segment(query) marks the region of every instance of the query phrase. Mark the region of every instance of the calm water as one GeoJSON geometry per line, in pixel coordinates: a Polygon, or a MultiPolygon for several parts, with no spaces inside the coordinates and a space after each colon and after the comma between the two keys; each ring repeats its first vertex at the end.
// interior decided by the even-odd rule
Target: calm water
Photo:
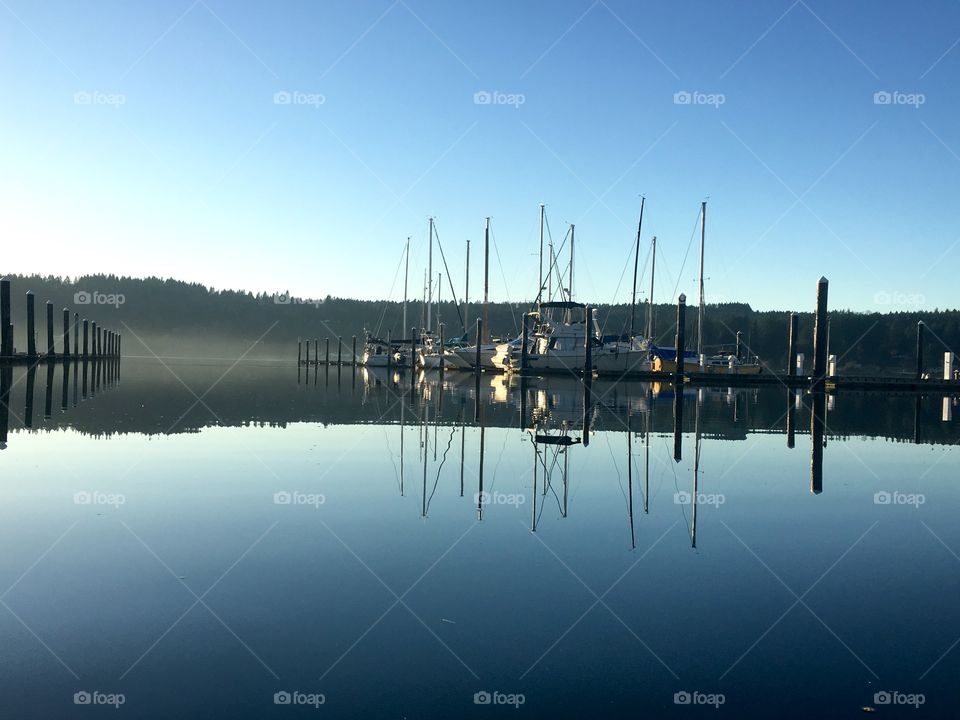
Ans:
{"type": "Polygon", "coordinates": [[[119,375],[43,368],[32,378],[20,367],[4,378],[5,449],[0,454],[0,669],[5,717],[266,717],[858,717],[868,705],[885,717],[950,717],[959,698],[955,679],[960,668],[960,557],[958,425],[950,399],[879,394],[841,394],[826,405],[822,461],[813,450],[809,401],[782,390],[686,389],[678,400],[670,385],[596,383],[585,411],[583,386],[564,379],[513,380],[455,375],[412,380],[345,370],[301,373],[287,365],[125,361],[119,375]]]}

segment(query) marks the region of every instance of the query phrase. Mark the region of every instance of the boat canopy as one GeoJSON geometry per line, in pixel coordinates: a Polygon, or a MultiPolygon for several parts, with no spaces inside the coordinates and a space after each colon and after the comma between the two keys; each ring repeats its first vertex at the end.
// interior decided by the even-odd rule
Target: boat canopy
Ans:
{"type": "Polygon", "coordinates": [[[570,301],[553,301],[549,302],[540,303],[540,308],[558,308],[563,309],[586,308],[586,305],[582,303],[570,301]]]}

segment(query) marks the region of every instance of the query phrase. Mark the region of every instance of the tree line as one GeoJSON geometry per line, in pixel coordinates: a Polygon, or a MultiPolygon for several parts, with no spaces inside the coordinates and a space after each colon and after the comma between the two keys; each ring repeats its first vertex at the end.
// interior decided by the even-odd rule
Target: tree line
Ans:
{"type": "MultiPolygon", "coordinates": [[[[42,343],[45,326],[43,305],[48,299],[54,303],[57,340],[61,331],[61,308],[65,307],[124,335],[124,355],[183,355],[185,351],[211,357],[247,356],[257,358],[293,358],[298,338],[319,341],[321,352],[328,337],[334,346],[341,336],[348,351],[356,334],[360,347],[365,333],[396,338],[407,337],[412,327],[423,328],[427,318],[422,301],[408,302],[404,328],[402,302],[326,297],[307,300],[285,292],[261,293],[217,289],[171,279],[95,275],[72,278],[32,275],[11,275],[14,342],[19,349],[26,347],[25,292],[32,289],[38,306],[37,330],[42,343]]],[[[834,310],[830,312],[830,352],[837,355],[840,371],[849,374],[880,372],[894,374],[914,372],[918,320],[927,326],[925,348],[926,368],[939,373],[945,350],[960,351],[960,310],[934,310],[881,313],[834,310]]],[[[758,356],[771,370],[782,371],[787,363],[788,311],[755,311],[747,303],[722,303],[705,307],[704,342],[707,354],[733,351],[737,331],[741,331],[744,352],[758,356]]],[[[473,337],[476,319],[484,313],[481,305],[444,302],[433,308],[434,325],[439,314],[447,337],[473,337]]],[[[487,312],[492,336],[511,339],[520,333],[523,314],[531,308],[528,303],[490,303],[487,312]]],[[[630,304],[596,305],[596,316],[606,336],[627,333],[631,325],[630,304]]],[[[660,345],[673,345],[676,329],[676,306],[654,305],[654,337],[660,345]]],[[[798,351],[812,359],[813,312],[800,312],[798,351]]],[[[697,307],[688,305],[686,327],[689,346],[696,336],[697,307]]],[[[646,328],[647,305],[636,307],[634,326],[639,332],[646,328]]]]}

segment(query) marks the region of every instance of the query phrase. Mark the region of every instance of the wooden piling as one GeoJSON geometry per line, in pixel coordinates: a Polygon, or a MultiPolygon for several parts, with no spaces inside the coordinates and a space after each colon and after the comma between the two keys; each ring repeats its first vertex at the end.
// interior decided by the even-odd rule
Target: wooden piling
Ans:
{"type": "Polygon", "coordinates": [[[98,358],[103,358],[103,344],[102,340],[103,334],[103,329],[100,325],[97,328],[97,335],[96,339],[97,349],[97,354],[98,358]]]}
{"type": "MultiPolygon", "coordinates": [[[[445,328],[443,322],[439,326],[439,370],[442,372],[444,369],[444,330],[445,328]]],[[[442,398],[442,392],[441,395],[442,398]]]]}
{"type": "Polygon", "coordinates": [[[357,338],[355,334],[352,338],[352,360],[351,364],[355,366],[357,363],[357,356],[356,352],[357,338]]]}
{"type": "Polygon", "coordinates": [[[737,330],[736,335],[735,357],[738,361],[742,361],[742,332],[737,330]]]}
{"type": "Polygon", "coordinates": [[[478,318],[476,326],[476,343],[475,366],[475,371],[478,375],[481,371],[481,345],[483,326],[482,318],[478,318]]]}
{"type": "Polygon", "coordinates": [[[793,376],[797,374],[797,344],[798,322],[798,315],[792,311],[789,316],[788,350],[787,365],[786,372],[788,376],[793,376]]]}
{"type": "Polygon", "coordinates": [[[319,341],[316,337],[314,340],[314,355],[315,365],[319,366],[320,362],[319,361],[319,341]]]}
{"type": "Polygon", "coordinates": [[[338,336],[338,349],[337,364],[338,366],[342,365],[342,360],[343,340],[342,336],[338,336]]]}
{"type": "Polygon", "coordinates": [[[521,360],[520,368],[521,372],[527,371],[528,361],[529,356],[528,343],[529,330],[528,329],[529,313],[524,313],[522,317],[523,324],[522,327],[522,337],[521,360]]]}
{"type": "Polygon", "coordinates": [[[11,310],[10,281],[5,278],[0,280],[0,356],[9,357],[13,356],[13,339],[9,329],[11,325],[11,310]]]}
{"type": "Polygon", "coordinates": [[[73,357],[79,357],[79,322],[80,318],[79,313],[75,312],[74,314],[73,329],[73,357]]]}
{"type": "Polygon", "coordinates": [[[814,350],[812,388],[813,392],[824,392],[827,364],[828,302],[828,281],[825,277],[821,277],[817,285],[816,309],[814,331],[814,350]]]}
{"type": "Polygon", "coordinates": [[[96,342],[97,332],[97,324],[95,321],[91,321],[90,329],[91,333],[90,339],[91,343],[90,354],[92,358],[96,358],[97,354],[97,346],[96,342]]]}
{"type": "Polygon", "coordinates": [[[88,358],[89,356],[88,333],[89,335],[89,322],[85,317],[83,320],[83,338],[82,353],[84,358],[88,358]]]}
{"type": "Polygon", "coordinates": [[[54,343],[54,330],[53,307],[53,303],[47,300],[46,305],[47,333],[47,354],[50,358],[55,356],[54,343]]]}
{"type": "Polygon", "coordinates": [[[309,366],[310,362],[310,346],[309,339],[306,343],[305,365],[309,366]]]}
{"type": "Polygon", "coordinates": [[[68,357],[70,353],[70,336],[69,332],[70,320],[70,312],[68,308],[63,308],[63,356],[68,357]]]}
{"type": "Polygon", "coordinates": [[[35,322],[35,297],[32,291],[26,292],[27,316],[27,353],[29,357],[33,358],[37,356],[35,322]]]}
{"type": "Polygon", "coordinates": [[[916,346],[916,364],[915,379],[920,380],[923,374],[924,356],[924,342],[925,326],[923,321],[918,321],[917,327],[916,346]]]}
{"type": "Polygon", "coordinates": [[[685,294],[681,294],[678,299],[677,312],[676,353],[676,361],[675,374],[678,381],[682,383],[685,369],[685,321],[686,299],[685,294]]]}
{"type": "Polygon", "coordinates": [[[593,370],[593,365],[592,352],[593,346],[591,329],[593,326],[592,320],[593,316],[593,307],[588,305],[585,309],[585,341],[584,345],[585,353],[584,369],[583,370],[585,378],[592,378],[593,370]]]}
{"type": "Polygon", "coordinates": [[[298,337],[298,366],[302,365],[302,339],[298,337]]]}
{"type": "Polygon", "coordinates": [[[326,340],[325,365],[330,365],[330,340],[329,336],[326,340]]]}

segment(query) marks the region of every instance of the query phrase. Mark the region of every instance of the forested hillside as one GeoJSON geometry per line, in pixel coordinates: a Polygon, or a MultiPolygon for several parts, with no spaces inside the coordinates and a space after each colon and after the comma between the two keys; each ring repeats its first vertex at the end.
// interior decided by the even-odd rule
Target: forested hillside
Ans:
{"type": "MultiPolygon", "coordinates": [[[[25,292],[34,291],[38,309],[38,335],[45,333],[44,304],[48,299],[54,303],[58,345],[63,307],[124,334],[123,354],[192,357],[235,357],[248,351],[248,357],[294,359],[298,337],[319,339],[321,350],[327,337],[343,336],[348,351],[353,334],[361,341],[366,330],[384,336],[389,329],[395,337],[405,336],[402,303],[326,297],[313,299],[291,298],[280,288],[275,295],[210,289],[201,285],[166,279],[87,276],[74,279],[10,275],[16,346],[21,350],[26,345],[25,292]]],[[[939,310],[887,313],[859,313],[833,309],[831,313],[830,351],[838,355],[843,372],[913,372],[917,321],[922,320],[928,325],[926,349],[927,365],[933,371],[942,366],[944,349],[960,350],[960,310],[939,310]]],[[[737,330],[742,331],[745,345],[774,370],[785,366],[788,325],[787,312],[755,311],[745,304],[707,305],[704,335],[708,351],[732,348],[737,330]]],[[[513,338],[519,331],[522,313],[529,309],[526,304],[492,303],[488,312],[493,335],[513,338]]],[[[607,335],[628,331],[631,322],[629,305],[598,305],[596,314],[607,335]]],[[[673,343],[676,310],[674,306],[656,305],[654,333],[662,344],[673,343]]],[[[449,338],[463,333],[462,309],[445,302],[439,310],[449,338]]],[[[811,356],[812,312],[801,313],[799,351],[811,356]]],[[[407,309],[407,326],[423,325],[421,302],[410,302],[407,309]]],[[[687,315],[687,338],[695,338],[697,307],[689,307],[687,315]]],[[[468,328],[472,328],[483,308],[472,303],[466,311],[468,328]]],[[[637,307],[636,328],[646,327],[646,305],[637,307]]]]}

